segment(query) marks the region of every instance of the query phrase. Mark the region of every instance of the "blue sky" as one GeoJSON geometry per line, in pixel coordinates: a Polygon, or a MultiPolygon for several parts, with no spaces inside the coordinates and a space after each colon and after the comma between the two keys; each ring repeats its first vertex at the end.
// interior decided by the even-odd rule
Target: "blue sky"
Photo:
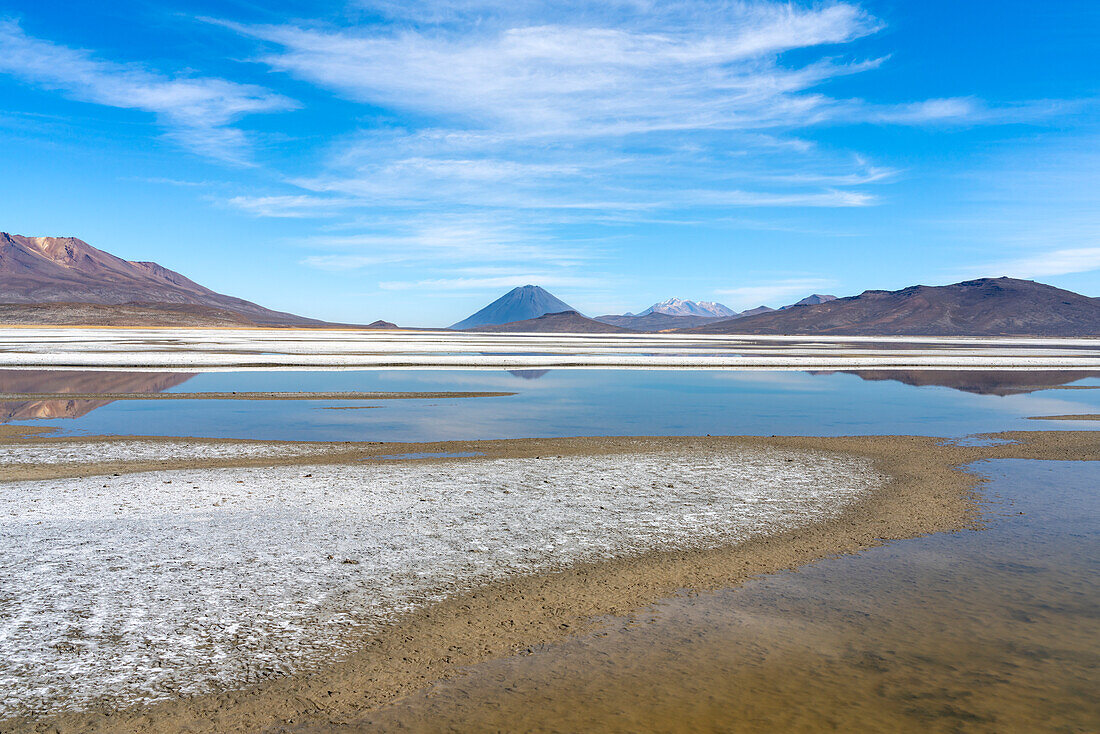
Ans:
{"type": "Polygon", "coordinates": [[[38,2],[7,2],[0,15],[0,229],[26,235],[72,235],[129,259],[155,260],[211,287],[277,308],[330,319],[361,322],[383,318],[410,325],[444,325],[462,318],[513,286],[537,282],[590,315],[636,311],[668,296],[719,301],[736,308],[785,304],[814,291],[838,294],[1002,275],[1032,278],[1100,297],[1100,2],[1066,0],[1044,5],[1014,0],[832,3],[471,0],[225,1],[38,2]]]}

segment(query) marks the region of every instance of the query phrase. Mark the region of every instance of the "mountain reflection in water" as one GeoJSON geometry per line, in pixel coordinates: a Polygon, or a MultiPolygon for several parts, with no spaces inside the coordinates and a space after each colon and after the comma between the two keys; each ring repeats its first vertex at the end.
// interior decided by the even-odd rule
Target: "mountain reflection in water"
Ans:
{"type": "Polygon", "coordinates": [[[67,399],[59,396],[66,394],[113,393],[158,393],[179,385],[192,378],[195,374],[177,373],[47,370],[0,370],[0,394],[31,393],[58,393],[58,399],[12,400],[0,402],[0,422],[40,419],[79,418],[98,408],[111,404],[114,400],[67,399]]]}
{"type": "Polygon", "coordinates": [[[1079,380],[1100,376],[1100,372],[1084,371],[986,371],[964,370],[865,370],[861,371],[844,371],[867,381],[894,381],[913,386],[938,386],[981,395],[1009,395],[1030,393],[1035,391],[1060,387],[1079,380]]]}
{"type": "Polygon", "coordinates": [[[1028,416],[1100,413],[1099,371],[1018,371],[910,370],[821,372],[700,370],[397,370],[297,371],[264,370],[197,374],[94,371],[0,371],[0,422],[32,421],[79,433],[130,435],[199,435],[216,438],[425,441],[593,435],[759,435],[782,434],[846,435],[874,433],[956,436],[1002,430],[1034,430],[1028,416]],[[320,411],[327,407],[365,406],[333,398],[241,402],[226,394],[234,392],[415,392],[424,391],[509,391],[508,397],[471,400],[390,400],[369,411],[320,411]],[[155,400],[156,393],[177,392],[185,391],[222,394],[209,400],[155,400]]]}

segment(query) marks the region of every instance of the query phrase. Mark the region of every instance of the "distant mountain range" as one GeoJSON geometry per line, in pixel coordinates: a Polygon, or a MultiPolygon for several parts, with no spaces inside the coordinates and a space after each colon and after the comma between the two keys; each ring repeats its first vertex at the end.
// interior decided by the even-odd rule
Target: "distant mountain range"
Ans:
{"type": "MultiPolygon", "coordinates": [[[[817,293],[777,310],[764,306],[738,313],[721,304],[672,298],[653,305],[638,314],[608,315],[590,319],[542,288],[531,284],[516,288],[451,328],[468,330],[603,333],[670,331],[705,334],[1002,336],[1100,336],[1100,300],[1035,282],[1002,277],[979,279],[943,286],[913,286],[895,291],[871,290],[844,299],[817,293]]],[[[252,302],[218,293],[156,263],[124,260],[75,238],[27,237],[0,232],[0,324],[74,324],[121,326],[343,326],[269,309],[252,302]]],[[[363,328],[396,329],[393,323],[379,320],[363,328]]]]}
{"type": "Polygon", "coordinates": [[[638,331],[654,332],[700,325],[719,319],[737,317],[737,312],[720,303],[704,301],[698,302],[676,298],[671,298],[655,304],[637,314],[609,315],[594,317],[597,321],[638,331]]]}
{"type": "Polygon", "coordinates": [[[562,312],[544,314],[537,317],[502,324],[474,327],[472,331],[496,333],[519,333],[523,332],[554,333],[637,333],[633,330],[604,323],[586,317],[572,309],[562,312]]]}
{"type": "Polygon", "coordinates": [[[475,313],[450,327],[456,330],[464,330],[504,324],[533,319],[552,313],[571,312],[578,313],[574,308],[557,298],[541,287],[532,284],[515,288],[475,313]]]}
{"type": "MultiPolygon", "coordinates": [[[[597,321],[643,332],[669,331],[688,328],[775,311],[777,310],[764,305],[738,313],[725,305],[713,302],[696,302],[672,298],[654,305],[636,315],[629,313],[622,315],[608,315],[596,317],[597,321]]],[[[832,295],[813,294],[794,304],[783,306],[779,311],[805,305],[814,305],[837,299],[832,295]]]]}
{"type": "Polygon", "coordinates": [[[672,330],[708,324],[721,319],[717,317],[689,316],[670,315],[656,312],[651,312],[644,315],[607,315],[595,317],[595,321],[636,331],[647,332],[655,332],[672,330]]]}
{"type": "MultiPolygon", "coordinates": [[[[698,302],[676,298],[672,298],[655,304],[637,314],[607,315],[590,319],[539,286],[527,285],[513,289],[474,314],[450,327],[455,330],[514,331],[518,329],[496,329],[491,327],[531,321],[547,314],[574,313],[584,321],[573,318],[569,321],[573,327],[591,333],[605,333],[608,331],[592,324],[599,323],[632,331],[654,332],[686,328],[773,310],[765,306],[739,313],[720,303],[704,301],[698,302]]],[[[554,320],[525,324],[525,328],[547,331],[555,327],[564,327],[567,319],[559,318],[554,320]]],[[[835,298],[816,294],[803,300],[835,298]]]]}
{"type": "MultiPolygon", "coordinates": [[[[735,316],[737,312],[720,303],[705,301],[698,302],[676,298],[671,298],[653,305],[636,315],[640,317],[653,313],[674,316],[689,316],[727,318],[735,316]]],[[[624,316],[630,316],[635,315],[628,313],[624,316]]]]}
{"type": "MultiPolygon", "coordinates": [[[[603,332],[606,325],[632,331],[670,331],[706,334],[880,335],[975,336],[1023,335],[1044,336],[1100,336],[1100,300],[1035,282],[1008,278],[986,278],[942,286],[914,286],[896,291],[869,290],[857,296],[842,298],[817,293],[777,310],[764,306],[738,313],[728,318],[662,313],[662,308],[682,313],[692,309],[691,303],[674,298],[656,305],[639,314],[609,315],[588,319],[568,308],[572,315],[531,323],[528,317],[522,325],[498,324],[494,331],[544,331],[603,332]]],[[[539,297],[554,298],[540,288],[539,297]]]]}
{"type": "Polygon", "coordinates": [[[1045,336],[1100,336],[1100,300],[1032,281],[1002,277],[972,280],[945,286],[913,286],[896,291],[868,290],[857,296],[829,300],[822,303],[711,323],[689,329],[690,333],[713,334],[899,335],[974,336],[1022,335],[1045,336]]]}

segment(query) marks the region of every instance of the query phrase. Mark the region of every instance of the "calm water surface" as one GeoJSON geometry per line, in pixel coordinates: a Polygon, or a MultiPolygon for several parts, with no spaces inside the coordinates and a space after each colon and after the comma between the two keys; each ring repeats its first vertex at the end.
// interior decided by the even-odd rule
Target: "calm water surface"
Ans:
{"type": "Polygon", "coordinates": [[[464,676],[434,686],[370,717],[358,731],[604,731],[1079,732],[1100,732],[1100,540],[1100,476],[1093,462],[1000,461],[978,463],[976,469],[993,480],[986,486],[988,529],[908,540],[755,580],[737,589],[665,601],[635,617],[610,619],[603,632],[522,656],[475,666],[464,676]]]}
{"type": "MultiPolygon", "coordinates": [[[[1086,373],[838,373],[697,371],[564,370],[516,372],[419,370],[415,371],[262,372],[207,373],[165,381],[169,392],[280,391],[513,391],[513,397],[371,401],[317,401],[147,400],[54,402],[49,406],[3,403],[10,421],[56,426],[69,434],[137,434],[297,440],[425,441],[591,435],[912,434],[958,436],[984,431],[1086,428],[1096,424],[1025,420],[1030,416],[1100,412],[1100,390],[1037,389],[1048,385],[1100,386],[1100,377],[1086,373]],[[324,408],[367,406],[371,410],[328,410],[324,408]]],[[[141,379],[131,388],[114,379],[112,392],[145,389],[141,379]]],[[[65,388],[64,378],[49,374],[51,391],[65,388]]],[[[69,392],[91,391],[86,382],[69,392]]]]}

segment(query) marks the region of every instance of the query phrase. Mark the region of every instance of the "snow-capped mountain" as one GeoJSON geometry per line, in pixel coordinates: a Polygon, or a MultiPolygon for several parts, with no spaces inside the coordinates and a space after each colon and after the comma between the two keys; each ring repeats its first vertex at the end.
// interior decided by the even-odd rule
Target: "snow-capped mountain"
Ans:
{"type": "Polygon", "coordinates": [[[729,317],[735,316],[737,312],[722,304],[714,302],[702,301],[698,302],[676,298],[671,298],[655,304],[636,315],[645,316],[651,313],[656,313],[674,316],[729,317]]]}

